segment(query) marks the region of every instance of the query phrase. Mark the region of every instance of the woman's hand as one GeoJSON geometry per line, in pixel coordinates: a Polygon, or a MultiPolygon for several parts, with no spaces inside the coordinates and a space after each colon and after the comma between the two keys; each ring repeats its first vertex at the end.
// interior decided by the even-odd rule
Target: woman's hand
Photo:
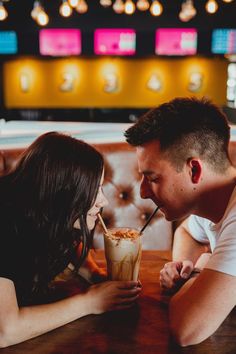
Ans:
{"type": "Polygon", "coordinates": [[[141,290],[140,283],[135,281],[106,281],[106,282],[94,285],[89,288],[87,292],[88,300],[91,307],[91,313],[96,314],[100,314],[109,311],[126,309],[132,306],[139,296],[141,290]]]}
{"type": "MultiPolygon", "coordinates": [[[[93,258],[91,254],[91,249],[83,263],[80,267],[78,273],[81,276],[91,284],[99,283],[107,280],[107,272],[105,268],[102,268],[97,265],[93,258]]],[[[81,243],[77,249],[78,258],[79,256],[80,258],[81,248],[81,243]]]]}
{"type": "Polygon", "coordinates": [[[174,261],[166,263],[163,268],[160,272],[160,279],[159,277],[161,287],[166,290],[174,290],[176,289],[189,279],[189,278],[194,267],[192,261],[188,260],[187,260],[180,262],[174,261]]]}
{"type": "Polygon", "coordinates": [[[107,272],[105,268],[98,268],[92,272],[91,277],[91,282],[94,284],[103,282],[108,280],[107,272]]]}

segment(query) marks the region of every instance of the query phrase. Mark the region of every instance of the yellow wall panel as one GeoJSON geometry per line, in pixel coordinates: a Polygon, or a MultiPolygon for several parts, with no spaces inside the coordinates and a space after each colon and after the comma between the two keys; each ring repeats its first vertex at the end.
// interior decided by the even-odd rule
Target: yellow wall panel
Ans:
{"type": "Polygon", "coordinates": [[[223,59],[213,58],[190,57],[177,59],[171,58],[132,59],[114,58],[107,58],[79,59],[75,58],[44,60],[25,58],[10,61],[5,63],[3,72],[4,78],[4,100],[6,108],[50,108],[125,107],[152,107],[178,96],[206,96],[212,99],[219,105],[223,105],[226,99],[227,61],[223,59]]]}

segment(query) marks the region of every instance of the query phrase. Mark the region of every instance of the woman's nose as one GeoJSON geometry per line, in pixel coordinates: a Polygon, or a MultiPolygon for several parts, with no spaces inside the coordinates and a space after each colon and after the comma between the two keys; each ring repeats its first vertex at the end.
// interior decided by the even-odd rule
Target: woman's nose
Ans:
{"type": "Polygon", "coordinates": [[[102,208],[108,205],[109,204],[107,199],[103,193],[102,193],[100,197],[98,203],[97,201],[97,206],[100,208],[102,208]]]}
{"type": "Polygon", "coordinates": [[[108,205],[109,204],[108,200],[103,193],[103,207],[108,205]]]}
{"type": "Polygon", "coordinates": [[[147,180],[145,176],[143,176],[140,186],[140,194],[141,198],[145,199],[150,198],[153,196],[153,193],[147,180]]]}

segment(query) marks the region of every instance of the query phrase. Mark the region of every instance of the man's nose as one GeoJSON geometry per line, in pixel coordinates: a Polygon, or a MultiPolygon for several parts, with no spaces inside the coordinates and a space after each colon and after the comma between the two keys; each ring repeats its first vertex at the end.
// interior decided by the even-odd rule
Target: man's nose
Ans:
{"type": "Polygon", "coordinates": [[[145,199],[150,198],[152,197],[153,193],[147,180],[145,177],[143,177],[141,182],[140,189],[140,194],[141,198],[145,199]]]}

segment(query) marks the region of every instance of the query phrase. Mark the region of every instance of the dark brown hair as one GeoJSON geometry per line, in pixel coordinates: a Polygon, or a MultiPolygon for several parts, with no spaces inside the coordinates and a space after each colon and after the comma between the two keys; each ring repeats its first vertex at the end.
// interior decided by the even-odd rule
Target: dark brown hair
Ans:
{"type": "Polygon", "coordinates": [[[145,114],[131,127],[124,133],[128,143],[134,146],[138,146],[156,139],[160,142],[160,148],[162,152],[166,154],[169,159],[178,170],[181,170],[186,160],[197,153],[203,159],[216,171],[221,172],[225,170],[229,165],[228,146],[230,135],[230,129],[226,117],[220,109],[206,98],[199,99],[193,98],[176,98],[171,101],[163,104],[156,108],[150,110],[145,114]]]}
{"type": "Polygon", "coordinates": [[[77,268],[82,263],[88,251],[92,244],[93,232],[88,230],[86,219],[87,213],[95,201],[99,186],[104,164],[102,155],[91,146],[82,141],[60,133],[50,132],[39,137],[26,149],[14,171],[7,176],[0,178],[1,206],[4,202],[8,206],[19,237],[25,238],[27,246],[32,245],[32,249],[27,250],[34,255],[34,264],[30,265],[37,275],[37,283],[32,286],[43,287],[68,265],[72,260],[77,260],[77,268]],[[80,263],[76,257],[75,247],[82,241],[83,250],[80,263]],[[73,224],[79,218],[81,230],[74,230],[73,224]]]}

